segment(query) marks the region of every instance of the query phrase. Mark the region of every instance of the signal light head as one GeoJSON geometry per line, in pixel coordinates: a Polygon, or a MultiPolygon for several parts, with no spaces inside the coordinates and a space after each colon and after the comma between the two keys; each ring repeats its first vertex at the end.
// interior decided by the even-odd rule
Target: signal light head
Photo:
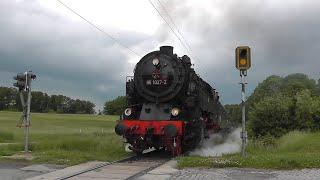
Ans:
{"type": "Polygon", "coordinates": [[[19,88],[19,91],[24,90],[29,90],[29,89],[31,85],[31,81],[35,79],[36,79],[36,75],[31,72],[32,71],[28,71],[24,73],[19,73],[15,76],[13,77],[17,82],[13,84],[14,86],[19,88]]]}
{"type": "Polygon", "coordinates": [[[236,68],[243,71],[244,70],[248,70],[251,66],[251,59],[250,48],[247,46],[240,46],[236,48],[236,52],[235,56],[236,54],[235,60],[236,58],[236,68]]]}
{"type": "Polygon", "coordinates": [[[17,74],[15,77],[14,75],[14,80],[16,80],[25,81],[26,79],[26,75],[22,73],[17,74]]]}

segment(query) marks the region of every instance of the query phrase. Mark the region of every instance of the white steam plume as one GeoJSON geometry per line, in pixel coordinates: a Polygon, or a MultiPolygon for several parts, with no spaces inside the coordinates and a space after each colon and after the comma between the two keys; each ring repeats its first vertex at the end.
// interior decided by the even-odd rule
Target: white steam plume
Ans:
{"type": "Polygon", "coordinates": [[[190,155],[198,155],[207,157],[212,156],[220,156],[223,154],[229,154],[239,152],[241,147],[241,140],[240,136],[241,128],[237,128],[232,132],[224,137],[220,134],[214,134],[208,139],[204,140],[202,146],[198,148],[191,152],[190,151],[190,155]]]}

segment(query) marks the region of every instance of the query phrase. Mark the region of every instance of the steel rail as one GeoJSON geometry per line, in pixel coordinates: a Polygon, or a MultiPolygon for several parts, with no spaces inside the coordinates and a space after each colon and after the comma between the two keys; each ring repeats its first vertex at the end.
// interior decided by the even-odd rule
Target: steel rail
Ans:
{"type": "Polygon", "coordinates": [[[93,167],[80,171],[64,176],[57,179],[55,180],[65,180],[70,178],[73,177],[89,172],[103,167],[117,163],[133,160],[138,157],[136,156],[136,154],[135,156],[132,156],[121,159],[116,161],[108,162],[101,163],[93,167]]]}
{"type": "Polygon", "coordinates": [[[167,161],[161,162],[148,168],[137,173],[125,179],[126,180],[132,180],[136,179],[136,178],[148,173],[150,171],[151,171],[156,168],[160,166],[169,161],[168,159],[167,161]]]}

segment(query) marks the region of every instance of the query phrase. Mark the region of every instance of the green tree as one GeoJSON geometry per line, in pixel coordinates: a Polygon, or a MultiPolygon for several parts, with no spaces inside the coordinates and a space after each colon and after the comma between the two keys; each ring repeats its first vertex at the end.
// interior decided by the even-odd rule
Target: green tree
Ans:
{"type": "MultiPolygon", "coordinates": [[[[91,102],[77,99],[75,100],[65,96],[61,95],[53,95],[49,96],[48,94],[38,91],[32,91],[31,112],[47,112],[50,110],[54,111],[58,113],[82,113],[91,114],[95,113],[94,106],[95,108],[95,104],[91,102]]],[[[19,93],[15,88],[0,87],[0,110],[16,110],[21,111],[22,109],[19,93]]],[[[24,95],[26,98],[26,94],[24,91],[24,95]]]]}
{"type": "Polygon", "coordinates": [[[313,129],[316,130],[320,130],[320,97],[318,96],[314,97],[313,96],[313,100],[311,104],[310,104],[312,107],[312,113],[313,125],[313,129]]]}
{"type": "Polygon", "coordinates": [[[266,78],[263,82],[258,84],[254,91],[250,96],[247,101],[247,104],[249,108],[253,106],[254,104],[259,102],[266,97],[273,96],[277,94],[284,94],[290,97],[293,97],[298,93],[303,90],[308,89],[311,93],[312,95],[316,94],[317,90],[317,86],[314,79],[309,79],[307,75],[299,73],[295,73],[297,74],[291,74],[283,78],[282,77],[273,75],[266,78]]]}
{"type": "Polygon", "coordinates": [[[18,98],[17,90],[13,88],[4,87],[0,87],[0,110],[17,109],[17,103],[16,99],[18,98]]]}
{"type": "Polygon", "coordinates": [[[237,125],[241,124],[242,120],[241,107],[239,104],[227,104],[223,107],[225,107],[228,117],[232,123],[232,124],[237,125]]]}
{"type": "Polygon", "coordinates": [[[316,93],[319,97],[320,95],[320,80],[319,78],[317,82],[316,93]]]}
{"type": "Polygon", "coordinates": [[[262,100],[254,105],[249,113],[250,120],[248,124],[249,129],[249,133],[255,137],[259,137],[269,135],[273,136],[278,137],[284,134],[293,129],[294,124],[292,110],[293,106],[293,102],[292,98],[280,94],[268,97],[267,97],[262,100]]]}
{"type": "Polygon", "coordinates": [[[282,82],[283,78],[282,78],[279,76],[272,75],[267,78],[261,83],[258,84],[254,91],[247,100],[247,103],[246,103],[249,108],[253,106],[254,104],[259,102],[263,99],[265,98],[281,92],[282,82]]]}
{"type": "Polygon", "coordinates": [[[299,73],[295,73],[297,74],[291,74],[282,79],[282,92],[290,96],[293,96],[302,91],[306,89],[308,89],[312,94],[316,94],[316,90],[317,88],[315,80],[311,79],[309,79],[307,75],[299,73]]]}
{"type": "Polygon", "coordinates": [[[315,113],[315,109],[313,108],[316,108],[315,103],[312,97],[311,96],[311,92],[307,89],[300,92],[299,91],[295,97],[295,124],[296,122],[295,126],[296,128],[301,130],[312,129],[313,125],[313,114],[315,113]]]}
{"type": "Polygon", "coordinates": [[[282,135],[283,133],[294,129],[301,130],[316,129],[319,127],[320,115],[317,111],[317,108],[320,108],[317,98],[317,89],[319,85],[313,79],[309,79],[307,75],[299,73],[291,74],[283,78],[279,76],[270,76],[256,87],[253,93],[248,99],[247,103],[249,115],[248,120],[250,126],[249,127],[252,135],[257,136],[271,135],[276,136],[282,135]],[[277,120],[279,124],[278,124],[273,120],[277,120]]]}
{"type": "Polygon", "coordinates": [[[49,110],[49,101],[50,97],[45,93],[39,91],[35,91],[30,94],[32,94],[31,107],[31,111],[34,112],[48,112],[49,110]]]}
{"type": "Polygon", "coordinates": [[[61,104],[61,100],[60,102],[58,98],[60,96],[56,95],[52,95],[50,96],[49,105],[49,109],[50,109],[56,112],[58,108],[58,104],[61,104]]]}
{"type": "Polygon", "coordinates": [[[119,96],[113,100],[109,101],[106,102],[104,106],[104,110],[103,112],[104,114],[113,115],[121,115],[122,113],[126,107],[126,97],[124,96],[119,96]]]}

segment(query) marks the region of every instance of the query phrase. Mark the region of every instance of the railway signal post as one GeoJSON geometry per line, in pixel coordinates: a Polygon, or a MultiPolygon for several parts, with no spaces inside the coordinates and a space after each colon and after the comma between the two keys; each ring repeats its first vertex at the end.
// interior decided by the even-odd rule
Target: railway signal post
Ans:
{"type": "Polygon", "coordinates": [[[240,70],[240,74],[241,80],[240,84],[241,84],[241,92],[242,99],[241,103],[242,109],[242,130],[241,134],[242,144],[241,153],[243,157],[246,157],[246,150],[247,136],[246,125],[245,106],[245,100],[246,102],[245,95],[245,86],[247,83],[246,78],[247,74],[247,70],[251,67],[251,57],[250,48],[247,46],[240,46],[236,48],[235,57],[236,62],[235,63],[237,69],[240,70]]]}
{"type": "Polygon", "coordinates": [[[32,71],[26,71],[25,73],[21,73],[17,74],[14,78],[17,82],[13,84],[14,86],[18,88],[20,97],[21,103],[23,109],[22,120],[22,126],[26,127],[25,128],[25,145],[24,150],[27,154],[29,151],[29,136],[30,116],[31,96],[31,81],[35,79],[36,77],[37,76],[33,74],[32,71]],[[27,101],[25,101],[24,95],[25,91],[27,94],[27,101]]]}

